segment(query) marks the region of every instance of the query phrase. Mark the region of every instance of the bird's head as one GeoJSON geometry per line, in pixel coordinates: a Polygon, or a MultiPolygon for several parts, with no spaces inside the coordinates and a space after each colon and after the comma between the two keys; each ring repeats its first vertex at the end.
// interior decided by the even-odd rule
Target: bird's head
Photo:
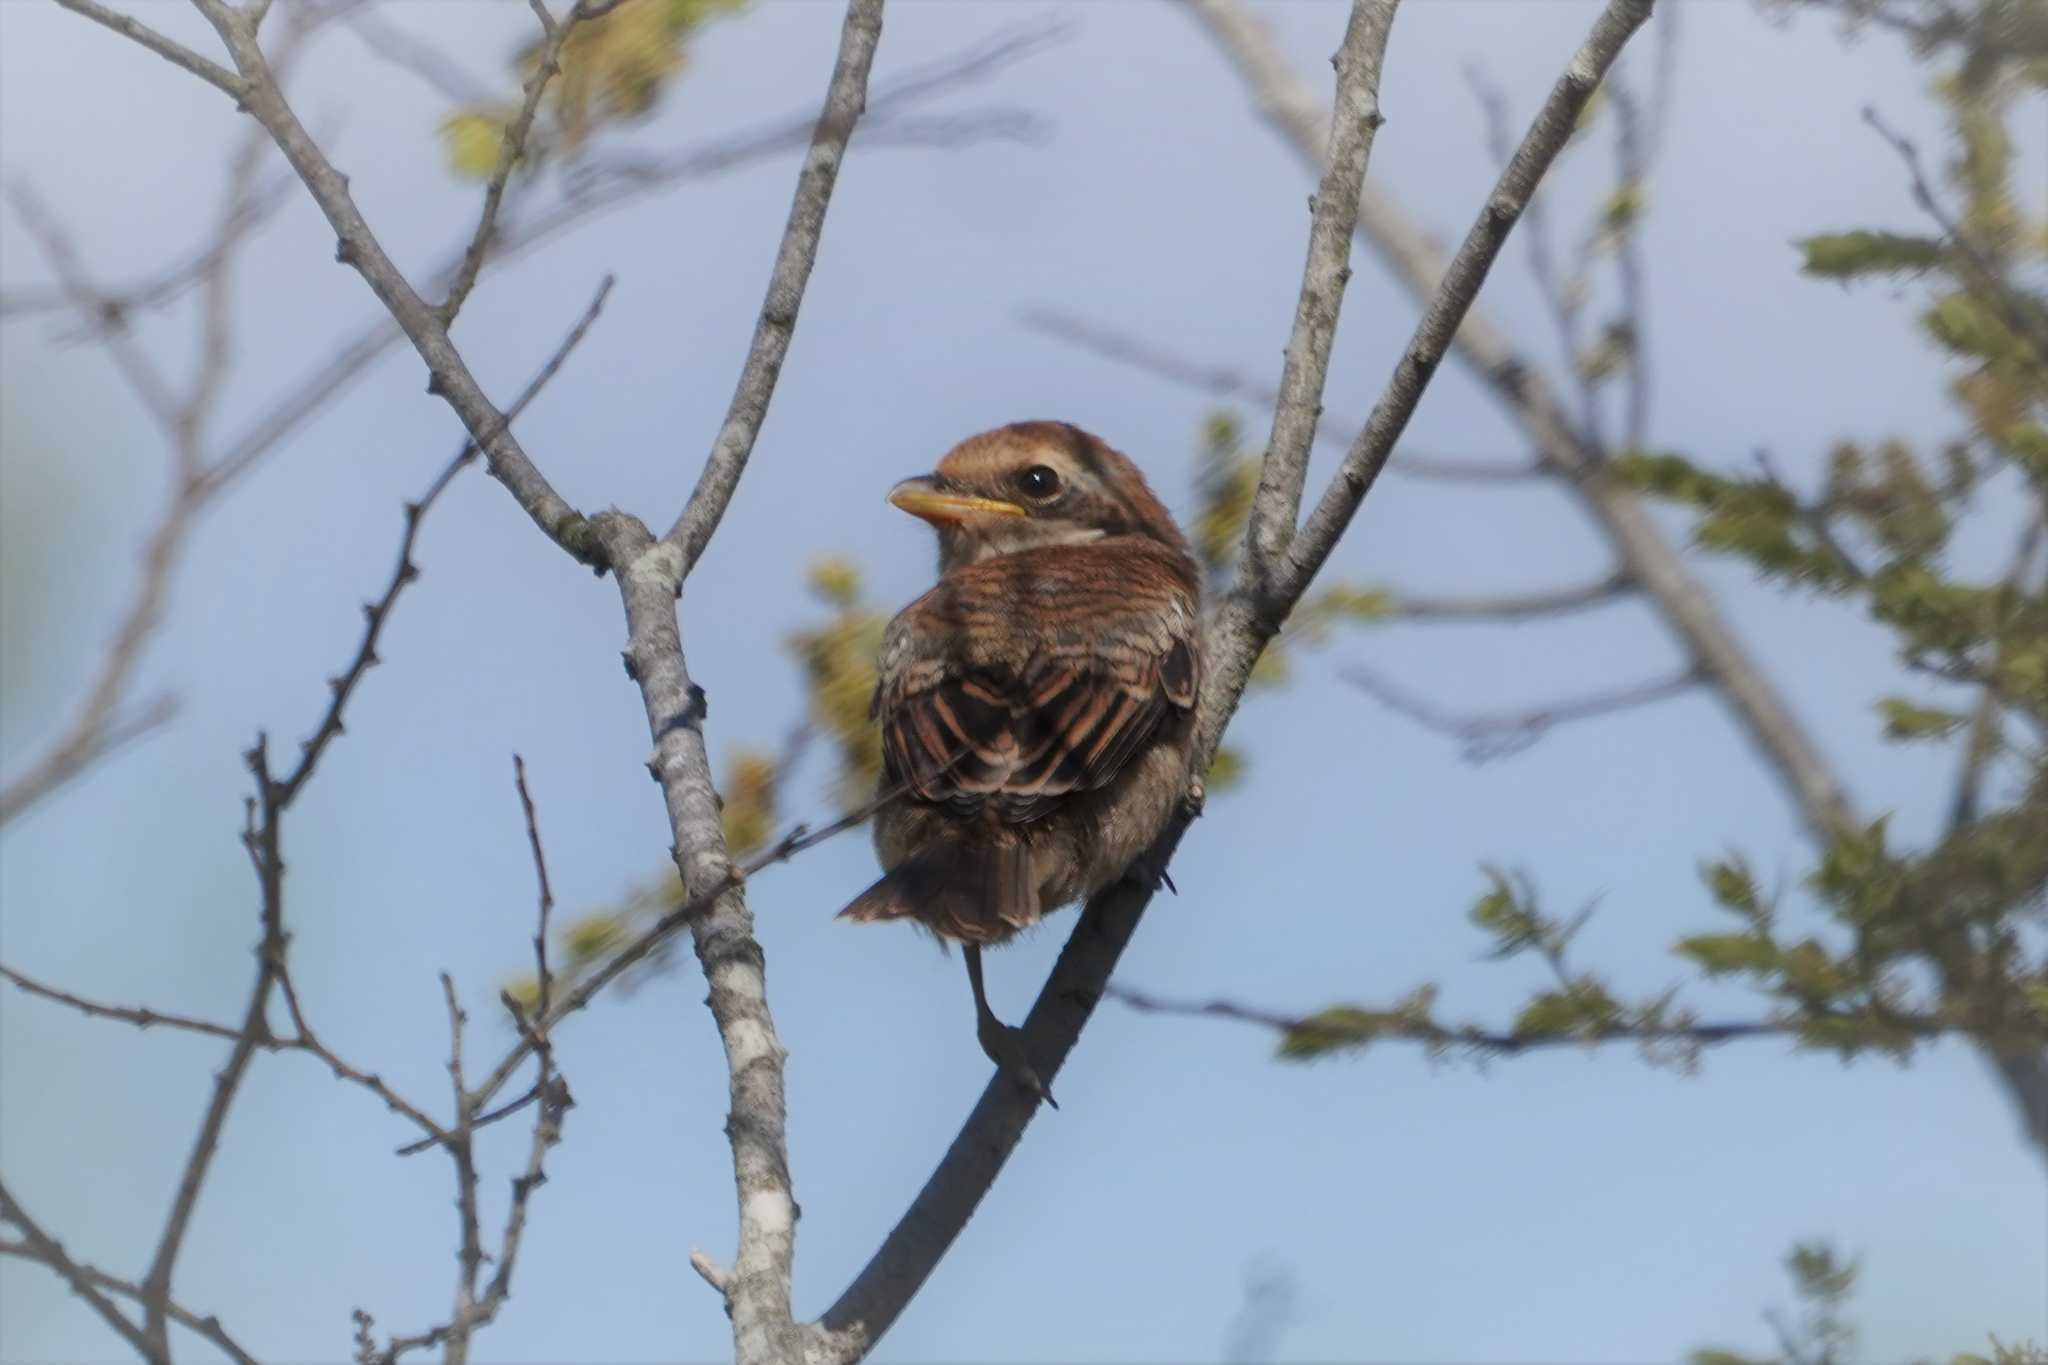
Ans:
{"type": "Polygon", "coordinates": [[[1188,543],[1133,463],[1096,437],[1067,423],[1029,420],[970,437],[952,449],[931,474],[904,480],[888,494],[891,504],[932,524],[939,538],[941,572],[1016,551],[1090,542],[1118,535],[1143,535],[1185,555],[1188,543]]]}

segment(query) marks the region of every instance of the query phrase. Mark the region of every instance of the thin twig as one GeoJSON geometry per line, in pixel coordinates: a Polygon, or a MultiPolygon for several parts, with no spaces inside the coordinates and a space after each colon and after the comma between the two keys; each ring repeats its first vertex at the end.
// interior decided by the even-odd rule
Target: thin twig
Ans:
{"type": "Polygon", "coordinates": [[[90,1017],[129,1023],[141,1029],[161,1027],[238,1041],[241,1034],[231,1026],[176,1013],[96,1002],[38,981],[13,968],[0,963],[0,976],[28,994],[70,1007],[90,1017]]]}
{"type": "MultiPolygon", "coordinates": [[[[565,201],[520,223],[500,224],[485,266],[512,261],[574,230],[656,192],[728,171],[808,142],[814,129],[815,115],[806,110],[672,155],[633,162],[631,172],[582,189],[565,201]]],[[[250,472],[300,427],[337,398],[405,335],[388,315],[379,314],[227,445],[206,476],[210,486],[225,487],[250,472]]],[[[1036,21],[1000,31],[897,78],[875,93],[863,121],[865,141],[909,108],[1044,50],[1068,35],[1072,26],[1056,21],[1036,21]]],[[[429,293],[444,289],[462,260],[462,244],[455,245],[432,278],[429,293]]]]}
{"type": "MultiPolygon", "coordinates": [[[[478,440],[467,438],[419,498],[404,506],[404,527],[394,568],[383,594],[375,601],[362,604],[365,623],[362,641],[343,672],[329,680],[330,702],[313,734],[302,743],[300,761],[282,783],[282,804],[288,805],[312,774],[328,744],[343,732],[342,715],[363,675],[381,661],[376,648],[384,626],[398,597],[420,572],[412,557],[421,521],[453,479],[474,460],[480,449],[478,440]]],[[[497,421],[507,425],[516,420],[559,371],[601,314],[615,281],[609,274],[604,278],[586,308],[561,343],[497,421]]]]}
{"type": "Polygon", "coordinates": [[[1427,729],[1461,741],[1461,756],[1469,762],[1482,763],[1518,754],[1560,725],[1610,715],[1655,703],[1688,692],[1702,681],[1693,669],[1682,669],[1667,677],[1536,706],[1496,712],[1453,713],[1401,687],[1362,665],[1351,664],[1338,671],[1346,683],[1427,729]]]}
{"type": "Polygon", "coordinates": [[[526,80],[522,103],[514,118],[503,131],[497,160],[487,181],[480,215],[438,311],[443,327],[452,325],[475,285],[497,229],[497,222],[511,174],[525,155],[528,139],[546,89],[560,70],[563,47],[586,15],[584,0],[577,0],[564,20],[554,23],[542,9],[545,33],[532,70],[526,80]]]}
{"type": "Polygon", "coordinates": [[[1617,569],[1586,584],[1521,592],[1490,594],[1431,595],[1394,590],[1389,609],[1390,619],[1434,623],[1518,623],[1559,616],[1607,605],[1628,596],[1636,584],[1625,570],[1617,569]]]}
{"type": "MultiPolygon", "coordinates": [[[[165,1310],[170,1320],[190,1330],[220,1350],[235,1365],[258,1365],[256,1359],[230,1336],[215,1315],[197,1313],[174,1302],[165,1303],[165,1310]]],[[[79,1264],[74,1267],[93,1288],[110,1292],[138,1302],[143,1300],[145,1292],[140,1285],[120,1279],[93,1265],[79,1264]]],[[[0,1239],[0,1256],[12,1256],[49,1263],[28,1239],[16,1240],[0,1239]]]]}
{"type": "Polygon", "coordinates": [[[825,217],[851,137],[866,105],[868,78],[882,29],[882,0],[854,0],[848,7],[835,66],[797,185],[743,368],[725,417],[691,497],[662,541],[681,549],[685,577],[705,548],[736,490],[767,415],[817,253],[825,217]]]}
{"type": "MultiPolygon", "coordinates": [[[[1090,352],[1196,390],[1221,401],[1246,401],[1272,410],[1280,402],[1277,388],[1229,367],[1205,364],[1117,329],[1050,308],[1028,308],[1017,315],[1022,325],[1090,352]]],[[[1397,454],[1388,462],[1393,471],[1420,479],[1481,483],[1526,481],[1546,477],[1546,470],[1534,462],[1469,459],[1431,455],[1397,454]]],[[[1315,431],[1316,441],[1348,448],[1362,424],[1325,411],[1315,431]]]]}
{"type": "MultiPolygon", "coordinates": [[[[11,1195],[4,1182],[0,1182],[0,1220],[21,1230],[20,1252],[8,1247],[10,1254],[22,1255],[46,1265],[64,1279],[73,1292],[151,1365],[169,1361],[168,1348],[139,1328],[106,1297],[93,1273],[72,1259],[58,1241],[43,1230],[11,1195]]],[[[152,1304],[151,1295],[137,1294],[145,1304],[152,1304]]]]}
{"type": "MultiPolygon", "coordinates": [[[[1396,1041],[1417,1042],[1433,1048],[1465,1048],[1482,1054],[1513,1056],[1544,1048],[1629,1043],[1641,1045],[1672,1044],[1700,1048],[1753,1038],[1799,1036],[1812,1022],[1795,1018],[1710,1023],[1633,1024],[1613,1023],[1590,1025],[1573,1031],[1520,1033],[1488,1029],[1478,1025],[1445,1025],[1429,1020],[1406,1020],[1396,1011],[1375,1011],[1377,1026],[1370,1039],[1359,1042],[1396,1041]]],[[[1103,994],[1141,1013],[1183,1017],[1207,1017],[1252,1024],[1289,1037],[1318,1032],[1317,1018],[1266,1010],[1223,999],[1184,1001],[1167,999],[1133,988],[1110,984],[1103,994]]],[[[1887,1017],[1918,1037],[1938,1037],[1955,1030],[1939,1018],[1887,1017]]]]}
{"type": "Polygon", "coordinates": [[[1957,249],[1981,296],[1987,296],[2005,326],[2034,352],[2036,363],[2048,367],[2048,310],[2012,286],[1990,256],[1942,205],[1934,192],[1913,141],[1891,128],[1872,106],[1863,110],[1863,120],[1901,157],[1910,178],[1913,199],[1957,249]]]}
{"type": "Polygon", "coordinates": [[[239,102],[248,88],[244,79],[131,17],[90,0],[56,0],[60,5],[131,40],[175,65],[197,76],[239,102]]]}
{"type": "Polygon", "coordinates": [[[1256,590],[1265,591],[1294,535],[1314,437],[1321,415],[1321,398],[1350,269],[1349,256],[1375,135],[1384,121],[1379,105],[1380,76],[1398,0],[1354,4],[1334,61],[1337,78],[1326,167],[1312,205],[1307,254],[1268,439],[1245,536],[1244,577],[1256,590]]]}
{"type": "Polygon", "coordinates": [[[455,105],[483,105],[493,100],[492,92],[445,53],[396,26],[388,24],[366,8],[350,16],[348,29],[374,52],[393,64],[412,73],[455,105]]]}

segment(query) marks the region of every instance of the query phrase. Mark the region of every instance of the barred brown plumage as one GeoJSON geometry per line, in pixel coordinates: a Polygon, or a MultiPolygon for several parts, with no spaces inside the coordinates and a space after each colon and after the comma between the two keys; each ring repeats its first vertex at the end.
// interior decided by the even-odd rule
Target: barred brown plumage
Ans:
{"type": "Polygon", "coordinates": [[[933,474],[899,483],[890,502],[932,523],[939,535],[941,579],[892,621],[882,644],[873,709],[884,739],[883,789],[903,791],[876,815],[876,845],[886,873],[840,913],[857,921],[909,919],[964,948],[983,1049],[1027,1089],[1051,1102],[1017,1032],[995,1018],[983,988],[980,951],[1124,876],[1162,829],[1187,788],[1193,710],[1200,673],[1200,577],[1186,540],[1130,460],[1069,423],[1023,422],[978,435],[953,448],[933,474]]]}

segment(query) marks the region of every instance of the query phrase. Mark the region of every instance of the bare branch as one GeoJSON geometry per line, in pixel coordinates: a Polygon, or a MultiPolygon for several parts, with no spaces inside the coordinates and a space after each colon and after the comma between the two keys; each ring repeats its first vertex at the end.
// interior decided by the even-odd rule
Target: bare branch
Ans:
{"type": "Polygon", "coordinates": [[[540,10],[546,34],[525,85],[521,107],[503,133],[498,157],[487,183],[478,221],[438,311],[443,327],[452,325],[474,286],[496,232],[499,213],[511,175],[525,155],[527,142],[543,96],[554,77],[559,73],[562,50],[574,30],[585,19],[586,7],[582,0],[577,0],[564,20],[558,23],[549,19],[544,8],[540,10]]]}
{"type": "Polygon", "coordinates": [[[160,1341],[151,1339],[106,1298],[93,1274],[73,1260],[57,1241],[46,1233],[11,1195],[4,1183],[0,1183],[0,1221],[16,1226],[22,1234],[19,1252],[14,1251],[14,1244],[7,1244],[7,1251],[38,1261],[55,1271],[89,1307],[148,1362],[169,1362],[169,1354],[160,1341]]]}
{"type": "Polygon", "coordinates": [[[133,1007],[101,1003],[46,985],[4,964],[0,964],[0,976],[28,994],[70,1007],[90,1017],[129,1023],[143,1030],[158,1026],[238,1041],[240,1033],[230,1026],[189,1016],[142,1007],[133,1007]]]}
{"type": "Polygon", "coordinates": [[[398,27],[386,23],[366,7],[349,16],[348,27],[366,46],[389,62],[412,73],[452,103],[458,105],[482,105],[493,99],[493,93],[461,67],[447,54],[398,27]]]}
{"type": "Polygon", "coordinates": [[[1384,122],[1378,99],[1381,70],[1398,0],[1354,5],[1334,62],[1337,78],[1327,165],[1317,194],[1311,200],[1312,222],[1303,277],[1284,361],[1273,422],[1246,531],[1244,560],[1247,582],[1268,591],[1280,558],[1293,539],[1345,287],[1350,279],[1349,256],[1362,191],[1377,130],[1384,122]]]}
{"type": "Polygon", "coordinates": [[[267,131],[306,186],[338,237],[337,259],[357,270],[410,340],[431,373],[430,389],[447,400],[483,451],[493,472],[546,535],[574,557],[587,561],[591,553],[583,518],[553,489],[506,426],[501,412],[490,402],[449,337],[444,320],[418,294],[389,257],[355,203],[346,178],[319,149],[285,97],[247,19],[220,0],[194,0],[228,48],[245,85],[243,104],[267,131]]]}
{"type": "MultiPolygon", "coordinates": [[[[579,227],[663,189],[712,176],[793,147],[807,145],[815,129],[815,115],[805,111],[674,155],[621,162],[613,174],[581,187],[565,201],[525,221],[500,225],[485,267],[518,258],[579,227]]],[[[358,332],[227,447],[207,476],[209,485],[226,486],[250,471],[297,429],[339,396],[405,334],[387,314],[358,332]]],[[[1068,25],[1051,20],[1010,27],[896,79],[876,94],[863,121],[864,140],[872,140],[907,108],[1037,53],[1066,36],[1068,25]]],[[[461,246],[456,246],[434,277],[432,289],[445,287],[461,263],[461,246]]]]}
{"type": "MultiPolygon", "coordinates": [[[[879,809],[902,794],[901,786],[880,792],[869,801],[816,830],[800,823],[774,844],[735,867],[647,927],[595,969],[561,992],[544,1022],[550,1028],[586,1006],[634,966],[645,960],[679,931],[714,909],[725,895],[744,886],[754,875],[865,823],[879,809]]],[[[501,1091],[532,1051],[531,1040],[522,1037],[476,1090],[480,1104],[501,1091]]],[[[701,722],[703,702],[699,699],[696,714],[684,711],[685,722],[693,726],[701,722]]],[[[497,1117],[528,1102],[528,1096],[505,1107],[497,1117]]]]}
{"type": "Polygon", "coordinates": [[[175,65],[199,77],[239,102],[246,91],[246,83],[241,77],[136,20],[91,0],[57,0],[58,4],[131,40],[175,65]]]}
{"type": "Polygon", "coordinates": [[[1431,595],[1395,591],[1389,614],[1394,620],[1455,623],[1496,622],[1516,623],[1562,615],[1610,604],[1630,594],[1635,584],[1624,570],[1618,569],[1594,581],[1580,585],[1522,593],[1459,595],[1431,595]]]}
{"type": "MultiPolygon", "coordinates": [[[[215,1315],[200,1315],[174,1302],[164,1305],[169,1319],[192,1331],[219,1349],[236,1365],[257,1365],[256,1359],[229,1336],[215,1315]]],[[[107,1291],[135,1301],[143,1300],[145,1292],[141,1286],[118,1278],[93,1265],[76,1265],[75,1269],[95,1289],[107,1291]]],[[[25,1237],[21,1240],[0,1239],[0,1255],[29,1259],[50,1264],[25,1237]]]]}
{"type": "Polygon", "coordinates": [[[2048,310],[2012,287],[1989,255],[1950,214],[1936,196],[1921,163],[1917,148],[1911,140],[1891,128],[1872,107],[1864,108],[1863,119],[1895,152],[1906,166],[1915,202],[1936,224],[1957,249],[1980,291],[1997,311],[2003,324],[2033,351],[2037,362],[2048,367],[2048,310]]]}
{"type": "Polygon", "coordinates": [[[1351,664],[1339,670],[1344,681],[1384,705],[1432,731],[1457,739],[1462,743],[1462,755],[1468,762],[1481,763],[1514,755],[1538,741],[1558,725],[1615,714],[1677,696],[1701,684],[1696,672],[1686,668],[1664,678],[1523,709],[1465,714],[1444,710],[1361,665],[1351,664]]]}
{"type": "MultiPolygon", "coordinates": [[[[1017,315],[1023,326],[1070,343],[1095,354],[1128,365],[1224,401],[1247,401],[1271,409],[1279,403],[1279,390],[1229,367],[1205,365],[1165,347],[1055,309],[1029,308],[1017,315]]],[[[1534,463],[1395,454],[1388,463],[1394,471],[1413,477],[1451,482],[1499,482],[1524,481],[1545,477],[1547,471],[1534,463]]],[[[1362,424],[1325,413],[1315,432],[1316,440],[1347,448],[1362,424]]]]}
{"type": "Polygon", "coordinates": [[[680,547],[685,577],[705,549],[737,488],[765,418],[793,333],[807,283],[814,264],[825,217],[850,138],[866,106],[868,78],[882,27],[882,0],[853,0],[848,9],[835,67],[797,186],[743,369],[722,425],[692,495],[663,541],[680,547]]]}
{"type": "MultiPolygon", "coordinates": [[[[456,476],[475,459],[480,447],[475,438],[465,441],[417,501],[407,502],[397,560],[386,589],[377,601],[364,603],[365,630],[361,643],[344,672],[329,680],[331,700],[312,736],[302,743],[300,761],[281,784],[280,804],[288,805],[312,774],[327,745],[343,732],[342,713],[366,671],[380,662],[376,647],[385,623],[399,595],[420,574],[411,557],[422,518],[456,476]]],[[[557,348],[497,422],[509,426],[554,377],[599,317],[615,281],[606,275],[588,306],[557,348]]]]}

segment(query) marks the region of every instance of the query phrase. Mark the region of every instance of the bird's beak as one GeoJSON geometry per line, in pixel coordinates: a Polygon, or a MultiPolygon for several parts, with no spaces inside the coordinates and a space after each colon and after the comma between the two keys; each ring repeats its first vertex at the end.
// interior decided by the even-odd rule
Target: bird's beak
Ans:
{"type": "Polygon", "coordinates": [[[981,517],[1027,516],[1026,508],[1001,500],[941,491],[931,476],[921,476],[902,481],[894,487],[887,499],[894,506],[935,525],[962,524],[981,517]]]}

